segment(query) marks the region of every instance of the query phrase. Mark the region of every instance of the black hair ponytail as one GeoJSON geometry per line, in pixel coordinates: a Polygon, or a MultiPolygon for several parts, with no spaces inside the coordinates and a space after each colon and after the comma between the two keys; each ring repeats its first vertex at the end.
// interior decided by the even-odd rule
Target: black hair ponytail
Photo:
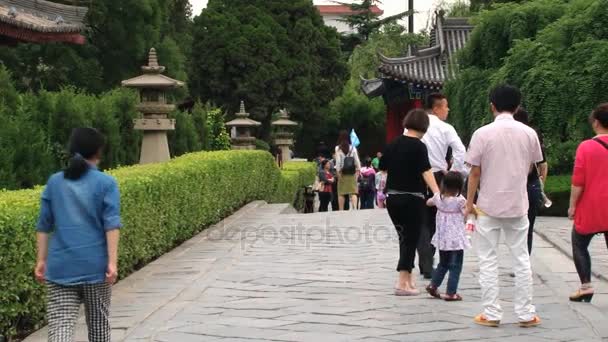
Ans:
{"type": "Polygon", "coordinates": [[[105,143],[105,137],[99,132],[92,128],[77,128],[72,131],[69,144],[69,152],[71,156],[67,166],[64,170],[64,178],[72,180],[76,180],[82,177],[89,169],[89,165],[86,159],[91,159],[100,153],[105,143]]]}

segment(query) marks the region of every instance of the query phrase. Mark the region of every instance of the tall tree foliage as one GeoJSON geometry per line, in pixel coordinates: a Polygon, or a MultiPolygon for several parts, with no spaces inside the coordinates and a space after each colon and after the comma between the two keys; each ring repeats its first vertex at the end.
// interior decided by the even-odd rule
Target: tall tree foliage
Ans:
{"type": "Polygon", "coordinates": [[[386,108],[382,98],[368,99],[360,90],[361,77],[368,79],[377,77],[377,67],[380,63],[378,51],[390,56],[397,56],[404,55],[408,45],[423,45],[426,40],[425,36],[418,34],[413,35],[406,33],[406,29],[402,26],[397,24],[388,24],[379,31],[372,34],[367,41],[356,47],[349,60],[350,77],[341,95],[331,102],[328,111],[323,140],[332,142],[336,140],[336,133],[341,129],[349,129],[354,128],[357,132],[362,143],[361,147],[362,153],[371,155],[376,151],[381,150],[385,140],[385,128],[386,108]]]}
{"type": "Polygon", "coordinates": [[[465,63],[459,76],[447,85],[447,91],[450,97],[453,118],[457,126],[469,137],[474,127],[489,120],[487,93],[492,86],[501,83],[510,83],[520,87],[524,96],[524,105],[531,114],[532,122],[543,133],[548,149],[548,158],[553,172],[560,173],[571,172],[575,147],[581,140],[592,135],[587,121],[588,114],[596,104],[608,101],[608,95],[605,91],[608,84],[604,76],[608,71],[608,65],[605,56],[608,51],[608,30],[598,23],[608,20],[608,15],[604,9],[608,6],[608,0],[577,0],[571,1],[538,0],[517,4],[501,5],[480,14],[470,43],[463,53],[465,63]]]}
{"type": "Polygon", "coordinates": [[[244,100],[253,118],[263,122],[262,137],[269,138],[271,115],[281,108],[289,108],[293,119],[304,122],[304,130],[314,130],[322,118],[321,109],[340,93],[347,71],[346,65],[341,59],[338,35],[334,29],[324,26],[322,18],[309,0],[284,1],[280,0],[210,0],[207,7],[195,21],[194,25],[190,88],[191,94],[203,100],[219,104],[229,113],[234,113],[238,108],[240,100],[244,100]]]}
{"type": "Polygon", "coordinates": [[[185,80],[188,49],[191,44],[190,25],[191,8],[187,0],[105,0],[91,2],[86,21],[88,28],[85,33],[88,42],[82,46],[75,46],[67,44],[21,44],[16,48],[0,47],[0,62],[6,65],[13,73],[18,87],[22,90],[58,90],[63,86],[70,85],[95,93],[99,93],[119,85],[120,81],[135,74],[146,60],[147,52],[151,47],[156,47],[163,63],[168,67],[168,75],[185,80]]]}
{"type": "Polygon", "coordinates": [[[409,15],[410,11],[406,11],[390,16],[381,19],[379,14],[374,13],[374,7],[382,4],[382,1],[378,0],[362,0],[364,1],[350,3],[337,1],[333,2],[349,7],[353,13],[342,20],[345,22],[356,31],[356,36],[362,41],[367,41],[371,34],[378,31],[385,25],[394,23],[406,16],[409,15]]]}

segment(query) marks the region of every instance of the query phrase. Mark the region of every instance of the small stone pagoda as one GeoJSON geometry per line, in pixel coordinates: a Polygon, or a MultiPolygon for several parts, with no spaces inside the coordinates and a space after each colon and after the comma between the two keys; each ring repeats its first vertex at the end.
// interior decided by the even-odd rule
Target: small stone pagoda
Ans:
{"type": "Polygon", "coordinates": [[[290,149],[294,142],[292,128],[299,125],[298,123],[290,120],[288,111],[286,109],[282,109],[279,114],[278,119],[272,122],[272,126],[275,127],[274,138],[274,143],[281,151],[280,155],[282,159],[282,162],[286,162],[290,160],[291,156],[290,149]]]}
{"type": "Polygon", "coordinates": [[[237,150],[253,150],[256,148],[255,143],[256,138],[252,134],[253,128],[261,126],[260,122],[253,120],[249,118],[249,113],[246,112],[244,102],[240,101],[240,108],[239,112],[235,114],[236,118],[226,123],[226,124],[231,130],[234,126],[235,132],[231,139],[232,149],[237,150]]]}
{"type": "Polygon", "coordinates": [[[122,81],[122,86],[125,87],[138,89],[140,93],[140,102],[136,108],[143,114],[143,119],[136,119],[134,123],[135,130],[142,130],[144,134],[142,144],[140,158],[140,164],[145,164],[163,162],[170,159],[170,155],[167,136],[167,131],[175,130],[175,120],[168,119],[168,115],[176,106],[167,103],[167,92],[172,89],[185,86],[183,82],[161,75],[165,71],[165,67],[158,64],[156,51],[153,47],[149,52],[148,65],[141,67],[143,74],[134,78],[128,80],[122,81]]]}

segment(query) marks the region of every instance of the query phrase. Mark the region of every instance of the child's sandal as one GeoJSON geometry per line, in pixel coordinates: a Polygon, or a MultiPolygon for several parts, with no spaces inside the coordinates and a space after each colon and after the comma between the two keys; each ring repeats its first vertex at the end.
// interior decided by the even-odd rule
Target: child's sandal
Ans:
{"type": "Polygon", "coordinates": [[[441,295],[436,287],[432,285],[428,285],[426,288],[427,293],[433,297],[439,299],[441,299],[441,295]]]}
{"type": "Polygon", "coordinates": [[[462,297],[458,294],[448,295],[447,294],[442,296],[442,299],[449,302],[454,301],[462,301],[462,297]]]}

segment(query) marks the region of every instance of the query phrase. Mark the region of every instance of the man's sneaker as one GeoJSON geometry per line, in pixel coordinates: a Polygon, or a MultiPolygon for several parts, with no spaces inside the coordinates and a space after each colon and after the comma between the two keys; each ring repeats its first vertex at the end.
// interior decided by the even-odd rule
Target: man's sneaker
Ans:
{"type": "Polygon", "coordinates": [[[474,319],[474,322],[479,325],[491,327],[498,327],[500,323],[500,321],[498,320],[488,320],[483,314],[479,314],[481,315],[477,315],[474,319]]]}

